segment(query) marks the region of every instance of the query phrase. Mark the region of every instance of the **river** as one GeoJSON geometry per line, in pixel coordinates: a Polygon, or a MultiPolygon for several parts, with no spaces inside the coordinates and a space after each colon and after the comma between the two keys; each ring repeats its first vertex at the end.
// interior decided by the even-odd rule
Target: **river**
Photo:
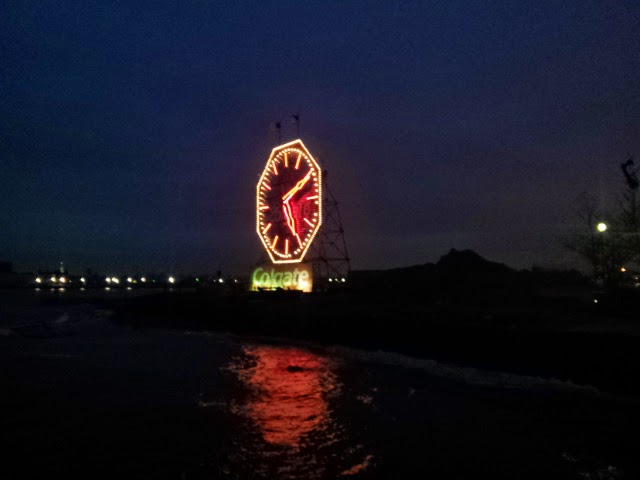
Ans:
{"type": "Polygon", "coordinates": [[[0,473],[2,478],[144,478],[207,479],[464,478],[519,479],[638,478],[638,465],[633,442],[638,433],[638,399],[616,396],[573,382],[488,371],[385,352],[216,333],[131,328],[112,324],[109,312],[90,302],[65,305],[41,301],[58,293],[23,291],[0,294],[0,379],[4,452],[0,473]]]}

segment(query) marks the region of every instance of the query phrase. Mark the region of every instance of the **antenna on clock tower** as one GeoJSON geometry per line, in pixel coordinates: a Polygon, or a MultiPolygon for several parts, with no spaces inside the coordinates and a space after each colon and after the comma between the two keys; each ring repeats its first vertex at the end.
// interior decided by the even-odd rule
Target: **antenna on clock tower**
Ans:
{"type": "Polygon", "coordinates": [[[282,129],[281,120],[277,120],[279,121],[274,122],[274,126],[278,133],[278,145],[282,143],[281,140],[281,131],[282,129]]]}
{"type": "Polygon", "coordinates": [[[299,113],[295,113],[297,114],[292,114],[291,116],[296,125],[296,138],[300,138],[300,132],[299,128],[300,124],[300,117],[299,113]]]}
{"type": "Polygon", "coordinates": [[[270,124],[271,126],[271,130],[277,130],[278,140],[277,146],[278,145],[282,144],[282,136],[283,126],[285,129],[285,138],[287,135],[287,119],[291,119],[291,123],[295,123],[296,133],[296,139],[300,138],[300,113],[296,113],[288,116],[284,115],[279,119],[270,124]]]}

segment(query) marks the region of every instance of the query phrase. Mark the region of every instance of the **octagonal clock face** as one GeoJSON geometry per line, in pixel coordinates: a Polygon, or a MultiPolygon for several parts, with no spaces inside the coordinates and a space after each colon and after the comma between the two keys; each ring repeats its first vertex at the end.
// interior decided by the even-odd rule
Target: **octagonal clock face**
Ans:
{"type": "Polygon", "coordinates": [[[272,261],[276,263],[293,263],[302,261],[320,227],[322,219],[322,194],[321,171],[317,163],[300,140],[296,140],[273,149],[257,185],[257,232],[272,261]]]}

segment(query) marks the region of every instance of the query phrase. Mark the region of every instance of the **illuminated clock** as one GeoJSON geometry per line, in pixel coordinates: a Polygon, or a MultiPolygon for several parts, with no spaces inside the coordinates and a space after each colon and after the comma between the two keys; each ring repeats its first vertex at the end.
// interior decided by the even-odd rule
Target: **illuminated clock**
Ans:
{"type": "Polygon", "coordinates": [[[273,263],[294,263],[302,261],[320,227],[322,220],[322,193],[321,170],[316,161],[300,140],[294,141],[274,148],[260,177],[257,187],[257,232],[273,263]]]}

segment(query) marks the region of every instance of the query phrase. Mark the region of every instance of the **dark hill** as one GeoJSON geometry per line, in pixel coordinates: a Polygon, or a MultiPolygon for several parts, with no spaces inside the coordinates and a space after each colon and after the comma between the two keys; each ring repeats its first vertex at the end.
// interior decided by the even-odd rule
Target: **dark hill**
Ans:
{"type": "Polygon", "coordinates": [[[556,301],[561,297],[575,299],[576,295],[590,292],[590,282],[577,272],[557,272],[538,269],[517,271],[501,263],[488,260],[472,250],[460,250],[452,249],[435,263],[429,263],[387,270],[365,271],[353,271],[350,276],[353,293],[365,296],[372,296],[393,301],[401,298],[411,302],[465,306],[481,306],[498,305],[502,307],[510,305],[524,306],[539,303],[551,297],[556,301]]]}
{"type": "Polygon", "coordinates": [[[448,254],[444,255],[436,264],[438,271],[442,273],[455,274],[469,273],[478,274],[507,274],[515,271],[501,263],[493,262],[485,259],[475,252],[471,250],[465,250],[459,251],[455,249],[451,249],[448,254]]]}
{"type": "Polygon", "coordinates": [[[464,293],[475,296],[479,292],[507,283],[517,272],[500,263],[488,261],[472,250],[464,250],[460,251],[453,249],[448,253],[440,258],[438,262],[384,270],[352,271],[350,277],[354,292],[384,294],[394,296],[405,294],[419,295],[422,300],[436,300],[450,297],[454,293],[464,293]]]}

